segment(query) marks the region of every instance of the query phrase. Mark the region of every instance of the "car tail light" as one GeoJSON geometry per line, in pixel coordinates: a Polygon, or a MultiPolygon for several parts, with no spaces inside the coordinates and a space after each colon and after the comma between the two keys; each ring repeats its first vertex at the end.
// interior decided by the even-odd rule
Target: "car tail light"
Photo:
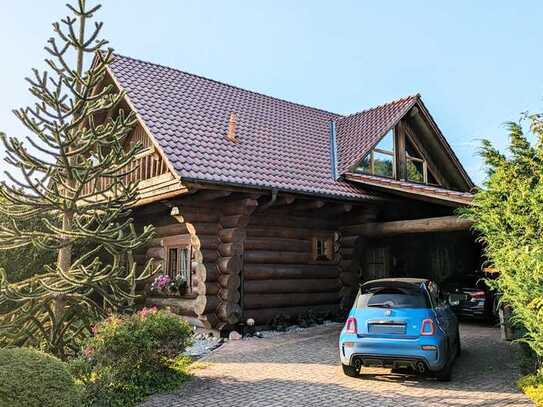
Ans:
{"type": "Polygon", "coordinates": [[[353,334],[357,332],[357,323],[356,318],[352,317],[350,317],[346,320],[345,329],[345,333],[348,333],[353,334]]]}
{"type": "Polygon", "coordinates": [[[426,319],[422,321],[421,330],[421,335],[426,336],[430,336],[434,335],[435,332],[434,323],[432,319],[426,319]]]}
{"type": "Polygon", "coordinates": [[[475,291],[471,293],[470,294],[471,298],[479,300],[481,299],[485,299],[485,291],[475,291]]]}

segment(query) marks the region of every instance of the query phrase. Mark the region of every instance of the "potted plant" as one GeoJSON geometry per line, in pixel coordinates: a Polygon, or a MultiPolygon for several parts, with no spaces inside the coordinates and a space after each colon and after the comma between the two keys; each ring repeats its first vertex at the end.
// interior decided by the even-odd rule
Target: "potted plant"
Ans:
{"type": "Polygon", "coordinates": [[[181,295],[185,293],[188,286],[187,280],[182,276],[177,276],[173,278],[167,275],[163,274],[158,274],[150,285],[150,291],[157,294],[169,296],[174,295],[181,295]]]}

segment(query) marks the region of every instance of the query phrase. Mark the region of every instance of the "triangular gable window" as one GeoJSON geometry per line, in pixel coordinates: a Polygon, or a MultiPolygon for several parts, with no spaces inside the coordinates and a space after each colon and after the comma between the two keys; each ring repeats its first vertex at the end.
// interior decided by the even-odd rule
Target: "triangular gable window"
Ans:
{"type": "Polygon", "coordinates": [[[439,185],[439,184],[428,167],[427,160],[417,147],[410,137],[406,137],[406,144],[405,142],[406,150],[406,175],[408,181],[427,184],[439,185]]]}
{"type": "Polygon", "coordinates": [[[387,177],[394,178],[396,174],[395,151],[394,130],[390,130],[381,140],[358,164],[355,168],[355,172],[363,173],[387,177]]]}
{"type": "Polygon", "coordinates": [[[381,140],[354,168],[354,172],[405,180],[418,183],[439,185],[428,166],[426,159],[414,141],[408,135],[404,135],[405,139],[405,144],[403,142],[396,143],[396,132],[392,128],[381,140]],[[396,153],[396,149],[399,144],[401,150],[396,153]],[[397,156],[400,161],[398,164],[397,160],[397,156]],[[401,147],[404,144],[405,148],[401,147]]]}

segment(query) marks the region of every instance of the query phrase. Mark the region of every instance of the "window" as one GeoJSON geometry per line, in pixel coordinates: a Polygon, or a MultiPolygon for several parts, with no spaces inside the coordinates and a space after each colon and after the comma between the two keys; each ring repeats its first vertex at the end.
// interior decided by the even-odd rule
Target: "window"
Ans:
{"type": "Polygon", "coordinates": [[[313,239],[313,260],[320,262],[324,261],[325,262],[334,260],[334,240],[331,236],[329,237],[317,237],[313,239]]]}
{"type": "Polygon", "coordinates": [[[185,246],[167,246],[166,273],[173,279],[180,277],[184,279],[188,287],[190,287],[191,267],[191,255],[190,246],[183,245],[185,246]]]}
{"type": "Polygon", "coordinates": [[[360,292],[359,296],[356,302],[356,308],[366,308],[370,307],[381,308],[428,308],[429,306],[426,295],[421,289],[406,287],[373,287],[360,292]]]}
{"type": "Polygon", "coordinates": [[[359,163],[355,169],[355,172],[359,172],[386,177],[395,177],[396,172],[395,167],[394,134],[393,130],[390,130],[370,153],[362,160],[359,163]]]}

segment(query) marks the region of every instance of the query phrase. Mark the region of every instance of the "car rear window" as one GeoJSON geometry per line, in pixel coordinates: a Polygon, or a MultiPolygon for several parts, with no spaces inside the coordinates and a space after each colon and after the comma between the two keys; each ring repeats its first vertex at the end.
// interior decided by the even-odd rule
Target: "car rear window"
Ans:
{"type": "Polygon", "coordinates": [[[417,288],[378,287],[365,288],[367,289],[362,288],[357,298],[356,305],[357,308],[366,308],[370,307],[383,308],[430,308],[430,305],[427,296],[422,289],[417,288]]]}

